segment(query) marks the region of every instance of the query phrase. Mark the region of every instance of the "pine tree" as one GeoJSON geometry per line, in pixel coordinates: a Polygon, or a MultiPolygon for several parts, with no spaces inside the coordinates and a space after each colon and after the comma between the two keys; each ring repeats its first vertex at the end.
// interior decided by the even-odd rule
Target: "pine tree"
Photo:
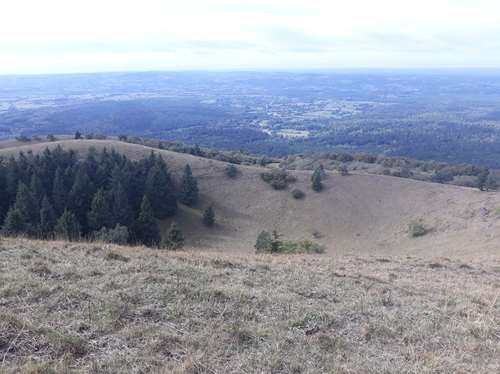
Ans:
{"type": "Polygon", "coordinates": [[[59,167],[56,170],[53,183],[52,192],[52,199],[55,211],[58,216],[62,214],[66,206],[67,198],[68,193],[64,182],[64,178],[63,173],[59,167]]]}
{"type": "Polygon", "coordinates": [[[85,233],[87,230],[87,214],[90,209],[94,192],[94,187],[90,180],[86,171],[86,168],[81,166],[77,171],[73,185],[69,194],[68,207],[75,215],[80,225],[81,230],[85,233]]]}
{"type": "Polygon", "coordinates": [[[203,218],[203,224],[209,227],[213,226],[215,223],[215,212],[212,206],[210,206],[204,211],[203,218]]]}
{"type": "Polygon", "coordinates": [[[42,238],[50,237],[53,231],[56,222],[54,210],[49,200],[45,195],[41,203],[40,216],[39,233],[42,238]]]}
{"type": "Polygon", "coordinates": [[[180,249],[182,248],[184,244],[184,240],[185,240],[182,232],[178,227],[175,222],[173,223],[172,223],[165,237],[162,241],[162,247],[164,247],[171,250],[175,250],[180,249]]]}
{"type": "Polygon", "coordinates": [[[193,177],[190,165],[188,163],[185,167],[183,176],[181,181],[180,192],[180,201],[184,204],[189,206],[193,205],[197,202],[198,198],[198,187],[196,179],[193,177]]]}
{"type": "Polygon", "coordinates": [[[61,238],[68,241],[74,241],[80,239],[81,233],[80,225],[76,216],[74,213],[66,209],[59,219],[57,221],[55,228],[55,233],[61,238]]]}
{"type": "Polygon", "coordinates": [[[78,131],[76,131],[74,137],[74,139],[78,139],[76,140],[82,139],[82,134],[78,131]]]}
{"type": "Polygon", "coordinates": [[[15,206],[22,218],[24,222],[27,226],[36,224],[38,221],[38,213],[39,211],[36,203],[30,191],[24,183],[20,183],[16,196],[15,206]]]}
{"type": "Polygon", "coordinates": [[[147,196],[153,208],[154,216],[159,219],[163,219],[174,214],[177,210],[177,202],[173,190],[171,179],[165,164],[162,159],[155,159],[154,164],[148,174],[145,187],[145,196],[147,196]]]}
{"type": "Polygon", "coordinates": [[[9,236],[14,236],[22,234],[25,232],[26,226],[25,222],[19,210],[14,206],[12,206],[7,213],[4,223],[2,227],[2,234],[9,236]]]}
{"type": "Polygon", "coordinates": [[[136,237],[144,244],[148,246],[157,246],[160,241],[160,233],[159,228],[154,215],[151,205],[147,196],[144,196],[143,201],[141,205],[141,210],[137,221],[136,230],[136,237]]]}
{"type": "Polygon", "coordinates": [[[322,182],[321,171],[318,169],[316,169],[313,174],[312,177],[312,189],[317,192],[320,192],[323,188],[322,182]]]}
{"type": "Polygon", "coordinates": [[[30,188],[31,193],[34,199],[36,205],[38,210],[40,206],[41,207],[42,200],[45,195],[45,190],[42,179],[41,178],[38,172],[34,172],[31,177],[30,188]]]}
{"type": "Polygon", "coordinates": [[[116,224],[113,219],[112,210],[109,198],[103,189],[99,189],[94,196],[91,204],[91,208],[88,214],[88,225],[89,229],[94,230],[99,230],[104,227],[112,227],[116,224]]]}
{"type": "Polygon", "coordinates": [[[130,226],[134,218],[132,210],[129,203],[127,194],[121,183],[119,183],[115,185],[114,184],[110,194],[111,196],[111,209],[114,222],[124,226],[130,226]]]}
{"type": "Polygon", "coordinates": [[[489,174],[489,170],[487,169],[485,169],[478,174],[477,179],[477,184],[478,188],[482,191],[484,191],[487,179],[489,174]]]}

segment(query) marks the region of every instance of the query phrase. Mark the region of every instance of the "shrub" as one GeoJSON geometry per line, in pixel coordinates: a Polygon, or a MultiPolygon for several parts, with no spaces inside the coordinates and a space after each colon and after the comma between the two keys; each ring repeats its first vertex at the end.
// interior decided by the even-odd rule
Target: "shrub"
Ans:
{"type": "Polygon", "coordinates": [[[183,234],[176,224],[177,223],[172,223],[166,235],[162,240],[162,247],[172,250],[175,250],[183,248],[185,239],[183,234]]]}
{"type": "Polygon", "coordinates": [[[105,227],[101,228],[99,231],[95,231],[93,235],[94,240],[99,241],[106,243],[112,243],[116,244],[123,245],[127,244],[129,239],[129,232],[127,227],[117,224],[114,228],[110,229],[105,227]]]}
{"type": "Polygon", "coordinates": [[[431,231],[427,226],[426,227],[422,221],[423,220],[416,220],[411,222],[408,226],[408,230],[410,237],[419,237],[423,236],[427,234],[431,231]]]}
{"type": "Polygon", "coordinates": [[[238,169],[235,165],[231,164],[228,164],[225,169],[225,174],[230,178],[236,178],[238,174],[238,169]]]}
{"type": "Polygon", "coordinates": [[[301,190],[299,189],[295,189],[291,191],[292,195],[295,199],[303,199],[305,197],[305,193],[301,190]]]}
{"type": "Polygon", "coordinates": [[[57,140],[57,139],[54,135],[50,134],[48,135],[46,136],[48,137],[46,137],[48,141],[52,142],[57,140]]]}
{"type": "Polygon", "coordinates": [[[272,245],[272,239],[270,234],[266,231],[262,231],[258,236],[256,241],[255,248],[257,253],[262,252],[267,252],[271,251],[272,245]]]}
{"type": "Polygon", "coordinates": [[[203,215],[203,219],[202,220],[204,225],[210,227],[214,225],[215,223],[215,212],[212,206],[210,206],[204,211],[203,215]]]}
{"type": "Polygon", "coordinates": [[[340,175],[343,176],[347,176],[349,174],[347,166],[345,164],[341,164],[338,169],[340,175]]]}
{"type": "Polygon", "coordinates": [[[279,190],[286,189],[289,183],[292,183],[296,181],[295,177],[288,174],[285,170],[281,169],[273,169],[272,171],[266,172],[261,173],[261,179],[272,186],[275,190],[279,190]]]}

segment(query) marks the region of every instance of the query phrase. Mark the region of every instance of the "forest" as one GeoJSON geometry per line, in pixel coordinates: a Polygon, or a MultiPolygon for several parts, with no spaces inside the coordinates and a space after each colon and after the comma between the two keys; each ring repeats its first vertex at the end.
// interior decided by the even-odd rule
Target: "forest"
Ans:
{"type": "Polygon", "coordinates": [[[152,152],[149,157],[134,162],[113,150],[98,152],[93,149],[80,161],[76,152],[58,147],[52,150],[47,149],[40,155],[22,153],[16,158],[12,157],[0,163],[0,220],[3,234],[9,236],[24,236],[38,238],[60,238],[68,240],[92,239],[123,244],[130,243],[144,244],[150,246],[175,246],[179,244],[168,242],[169,238],[183,239],[174,224],[163,239],[157,221],[176,215],[178,202],[188,205],[195,204],[198,198],[197,182],[187,164],[180,183],[175,183],[164,160],[152,152]]]}

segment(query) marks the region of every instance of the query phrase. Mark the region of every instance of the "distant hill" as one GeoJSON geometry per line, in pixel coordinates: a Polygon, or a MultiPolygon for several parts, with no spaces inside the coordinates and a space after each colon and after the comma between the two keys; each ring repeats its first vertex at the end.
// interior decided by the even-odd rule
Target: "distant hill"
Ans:
{"type": "MultiPolygon", "coordinates": [[[[443,256],[477,256],[497,253],[500,236],[500,221],[499,217],[500,197],[495,192],[481,192],[476,189],[418,181],[382,175],[356,174],[341,176],[336,172],[327,171],[324,180],[324,190],[318,193],[311,190],[311,171],[298,170],[289,172],[298,179],[285,190],[275,190],[261,179],[261,173],[270,169],[257,166],[238,165],[239,175],[234,179],[226,176],[225,169],[228,163],[180,153],[112,140],[65,140],[22,144],[16,143],[0,144],[0,156],[8,157],[23,152],[41,152],[47,147],[52,148],[58,145],[85,154],[90,147],[113,149],[133,159],[139,159],[148,155],[153,151],[161,155],[177,177],[186,164],[190,164],[200,186],[200,202],[194,207],[181,206],[180,210],[174,218],[186,235],[188,247],[218,250],[224,252],[251,253],[259,231],[276,229],[287,239],[309,239],[324,244],[328,254],[333,256],[343,253],[399,254],[403,255],[424,254],[439,254],[443,256]],[[214,205],[218,221],[214,228],[207,228],[201,222],[202,211],[209,205],[214,205]],[[431,231],[423,237],[411,237],[408,232],[409,223],[420,221],[431,231]],[[290,191],[296,187],[306,193],[304,199],[294,199],[290,191]]],[[[171,220],[162,223],[166,227],[171,220]]]]}

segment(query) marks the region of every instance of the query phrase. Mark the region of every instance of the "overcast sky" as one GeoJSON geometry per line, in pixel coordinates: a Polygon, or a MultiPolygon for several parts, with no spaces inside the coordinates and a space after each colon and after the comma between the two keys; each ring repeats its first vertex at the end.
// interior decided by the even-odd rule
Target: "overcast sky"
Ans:
{"type": "Polygon", "coordinates": [[[500,0],[289,0],[135,0],[5,0],[0,3],[0,73],[42,73],[108,71],[194,69],[201,70],[236,70],[265,69],[269,70],[377,67],[392,68],[435,67],[500,67],[500,0]]]}

